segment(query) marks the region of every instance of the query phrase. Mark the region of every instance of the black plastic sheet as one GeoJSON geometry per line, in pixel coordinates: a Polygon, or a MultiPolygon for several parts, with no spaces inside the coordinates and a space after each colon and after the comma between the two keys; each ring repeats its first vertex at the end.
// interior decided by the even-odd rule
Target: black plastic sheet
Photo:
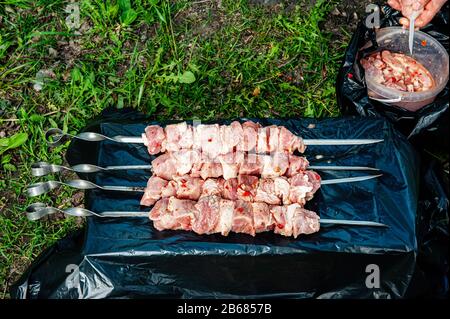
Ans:
{"type": "MultiPolygon", "coordinates": [[[[392,105],[382,103],[368,98],[367,89],[363,78],[359,81],[354,74],[364,74],[363,68],[357,63],[359,50],[370,41],[371,30],[365,27],[365,17],[359,24],[357,29],[353,35],[345,54],[337,79],[336,88],[338,103],[344,114],[358,114],[362,116],[383,116],[393,123],[397,129],[413,140],[419,139],[424,143],[421,145],[439,144],[440,149],[448,149],[448,139],[442,139],[441,136],[448,136],[449,130],[449,83],[436,98],[434,102],[415,112],[408,111],[392,105]]],[[[421,30],[436,39],[449,51],[448,14],[449,4],[446,4],[436,16],[431,23],[421,30]]],[[[388,6],[382,6],[381,27],[398,26],[398,20],[402,15],[388,6]]]]}
{"type": "MultiPolygon", "coordinates": [[[[255,237],[233,233],[226,237],[218,235],[200,235],[182,231],[156,231],[148,218],[124,218],[120,219],[88,217],[85,232],[60,241],[41,255],[11,290],[14,298],[134,298],[141,297],[164,298],[256,298],[277,297],[300,298],[397,298],[420,295],[427,283],[422,272],[417,271],[417,255],[416,220],[419,168],[417,155],[405,138],[384,119],[349,118],[319,119],[258,120],[264,125],[279,124],[306,138],[384,138],[384,143],[362,146],[310,146],[305,153],[313,164],[360,165],[382,168],[383,178],[356,183],[323,186],[307,207],[319,213],[322,218],[368,220],[386,223],[390,228],[323,226],[319,233],[292,239],[269,233],[259,234],[255,237]],[[380,288],[368,288],[366,267],[374,263],[380,269],[380,288]]],[[[110,142],[90,143],[73,140],[67,155],[69,164],[88,163],[97,165],[148,164],[151,159],[143,145],[127,145],[110,142]]],[[[140,135],[148,123],[136,113],[116,111],[103,114],[103,119],[86,128],[86,131],[97,131],[107,135],[140,135]]],[[[86,191],[86,208],[99,212],[107,210],[143,210],[139,205],[140,194],[93,191],[86,191]]],[[[124,173],[102,173],[92,176],[80,176],[102,185],[144,186],[150,174],[144,170],[124,173]]],[[[345,172],[321,172],[324,179],[365,174],[345,172]]],[[[419,227],[429,227],[429,217],[417,220],[419,227]]]]}

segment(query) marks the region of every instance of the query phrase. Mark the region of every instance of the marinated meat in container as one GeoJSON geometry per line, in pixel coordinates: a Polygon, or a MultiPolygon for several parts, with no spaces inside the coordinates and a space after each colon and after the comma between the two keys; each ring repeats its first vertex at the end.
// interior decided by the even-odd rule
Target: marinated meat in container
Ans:
{"type": "MultiPolygon", "coordinates": [[[[367,85],[369,98],[382,102],[394,105],[411,111],[415,111],[433,102],[435,98],[443,89],[448,81],[449,73],[449,57],[445,49],[437,40],[423,32],[415,31],[413,56],[409,55],[408,40],[409,32],[400,27],[387,27],[377,31],[376,38],[379,48],[373,53],[360,59],[360,63],[365,70],[365,80],[367,85]]],[[[373,43],[369,42],[363,49],[369,48],[373,43]]]]}

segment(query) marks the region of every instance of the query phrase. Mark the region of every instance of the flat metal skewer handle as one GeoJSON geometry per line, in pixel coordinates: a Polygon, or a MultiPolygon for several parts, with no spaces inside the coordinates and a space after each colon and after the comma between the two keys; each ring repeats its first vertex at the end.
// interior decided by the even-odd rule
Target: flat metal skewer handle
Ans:
{"type": "MultiPolygon", "coordinates": [[[[32,175],[36,177],[40,177],[55,173],[59,173],[63,171],[69,171],[79,173],[92,173],[109,171],[128,170],[151,170],[153,165],[136,165],[114,166],[110,166],[102,167],[90,164],[78,164],[71,167],[64,166],[55,164],[51,164],[46,162],[36,162],[31,165],[31,169],[32,175]]],[[[335,171],[379,171],[379,169],[370,167],[354,166],[320,166],[310,165],[307,169],[326,171],[326,170],[335,171]]]]}
{"type": "Polygon", "coordinates": [[[95,189],[99,189],[109,191],[115,191],[138,192],[144,192],[146,187],[137,187],[115,186],[101,186],[96,184],[89,181],[78,179],[67,181],[66,182],[56,181],[52,181],[40,182],[32,184],[27,187],[27,193],[29,197],[39,196],[48,192],[63,185],[82,190],[95,189]]]}
{"type": "MultiPolygon", "coordinates": [[[[42,203],[34,203],[26,208],[26,215],[29,220],[34,221],[55,213],[61,213],[72,216],[83,217],[95,216],[104,218],[107,217],[148,217],[149,211],[107,211],[100,213],[96,213],[90,210],[82,208],[75,208],[61,209],[47,206],[42,203]]],[[[370,221],[345,220],[329,219],[321,219],[319,220],[321,224],[334,225],[359,226],[378,227],[389,227],[386,225],[381,223],[370,221]]]]}
{"type": "MultiPolygon", "coordinates": [[[[86,141],[95,142],[107,140],[120,143],[144,144],[142,137],[124,136],[119,136],[109,137],[102,134],[91,132],[83,132],[76,135],[68,134],[57,128],[51,128],[46,132],[45,137],[49,146],[57,146],[63,143],[68,138],[74,138],[86,141]]],[[[379,143],[385,141],[382,139],[303,139],[304,145],[363,145],[379,143]]]]}
{"type": "Polygon", "coordinates": [[[153,167],[150,165],[136,165],[114,166],[110,166],[102,167],[91,164],[78,164],[71,167],[47,163],[48,162],[38,162],[31,165],[32,175],[38,177],[43,176],[54,173],[58,173],[62,171],[70,171],[78,173],[92,173],[109,171],[126,170],[149,170],[153,167]]]}
{"type": "Polygon", "coordinates": [[[75,207],[76,208],[61,209],[53,207],[49,207],[42,203],[35,203],[27,207],[26,212],[27,218],[32,221],[40,219],[48,215],[51,215],[57,213],[61,213],[72,216],[83,217],[95,216],[104,218],[105,217],[148,217],[149,212],[145,211],[141,212],[133,211],[106,211],[99,214],[89,210],[83,208],[75,207]]]}

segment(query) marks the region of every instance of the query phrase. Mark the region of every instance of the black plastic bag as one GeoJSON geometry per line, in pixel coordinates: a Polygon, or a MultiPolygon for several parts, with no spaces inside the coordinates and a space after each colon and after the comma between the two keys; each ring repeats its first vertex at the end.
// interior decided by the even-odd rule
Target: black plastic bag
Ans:
{"type": "MultiPolygon", "coordinates": [[[[324,218],[371,220],[386,223],[389,228],[323,226],[319,233],[292,239],[269,233],[258,234],[255,238],[242,234],[200,236],[191,232],[177,231],[157,232],[147,218],[106,219],[89,217],[83,240],[68,246],[63,240],[41,255],[12,289],[11,295],[16,298],[119,298],[150,297],[217,298],[221,297],[242,298],[286,297],[293,298],[398,298],[417,295],[430,290],[422,272],[417,271],[417,258],[416,219],[419,169],[417,155],[403,136],[384,119],[349,118],[319,119],[258,120],[264,125],[279,124],[306,138],[384,138],[384,143],[362,146],[333,146],[309,147],[306,154],[314,164],[327,164],[329,160],[338,165],[365,165],[381,168],[384,175],[381,179],[323,187],[307,208],[317,211],[324,218]],[[380,288],[366,287],[368,265],[376,265],[380,271],[380,288]],[[318,154],[324,156],[319,160],[315,159],[318,154]]],[[[93,143],[73,141],[66,157],[70,164],[89,163],[98,165],[147,164],[151,158],[143,145],[125,145],[111,142],[93,143]]],[[[89,132],[95,130],[107,135],[140,135],[148,122],[133,113],[106,113],[104,120],[86,128],[89,132]]],[[[140,194],[91,191],[86,192],[86,208],[99,212],[107,210],[142,210],[139,204],[140,194]]],[[[145,186],[149,173],[142,171],[114,174],[97,174],[91,179],[101,185],[145,186]]],[[[346,176],[354,173],[334,171],[321,174],[325,179],[346,176]]],[[[429,219],[425,218],[419,223],[427,223],[429,219]]]]}
{"type": "MultiPolygon", "coordinates": [[[[358,51],[370,40],[371,30],[366,27],[363,19],[359,24],[347,48],[337,79],[336,88],[338,104],[344,114],[358,114],[362,116],[381,116],[386,118],[394,124],[397,129],[410,138],[417,139],[427,145],[439,143],[438,147],[442,149],[448,149],[448,139],[442,139],[441,136],[448,136],[449,130],[449,82],[434,102],[415,112],[411,112],[398,107],[382,103],[368,98],[367,90],[364,79],[358,80],[355,74],[365,74],[362,68],[357,62],[358,51]]],[[[427,27],[420,30],[434,37],[449,51],[448,14],[449,5],[446,4],[427,27]]],[[[398,20],[402,15],[388,6],[382,6],[381,27],[398,26],[398,20]]]]}

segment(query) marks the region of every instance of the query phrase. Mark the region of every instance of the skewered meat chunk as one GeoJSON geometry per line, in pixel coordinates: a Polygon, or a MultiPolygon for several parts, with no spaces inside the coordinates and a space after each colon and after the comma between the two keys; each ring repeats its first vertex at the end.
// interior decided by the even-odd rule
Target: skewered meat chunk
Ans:
{"type": "Polygon", "coordinates": [[[245,154],[242,152],[237,152],[219,155],[217,159],[213,160],[206,156],[200,154],[194,150],[182,150],[164,154],[158,157],[152,162],[153,168],[153,174],[161,177],[165,179],[171,179],[175,176],[180,176],[188,174],[194,177],[202,177],[203,179],[222,176],[226,179],[235,178],[239,175],[260,175],[263,177],[270,178],[285,175],[289,177],[302,172],[308,168],[309,162],[303,157],[281,153],[274,153],[269,155],[253,154],[245,154]]]}
{"type": "Polygon", "coordinates": [[[270,155],[261,155],[263,166],[261,172],[261,176],[265,178],[270,178],[284,175],[289,167],[289,159],[287,154],[283,153],[277,153],[270,155]]]}
{"type": "Polygon", "coordinates": [[[260,202],[267,203],[273,205],[278,205],[282,203],[281,198],[278,197],[275,190],[275,181],[272,179],[261,179],[258,186],[254,199],[256,202],[260,202]]]}
{"type": "Polygon", "coordinates": [[[222,144],[220,131],[220,127],[218,124],[214,124],[208,125],[201,124],[196,126],[194,136],[195,134],[195,148],[201,150],[204,155],[208,156],[212,159],[214,159],[221,154],[222,148],[222,144]]]}
{"type": "Polygon", "coordinates": [[[255,233],[265,232],[273,229],[275,227],[274,226],[270,212],[269,205],[265,204],[267,203],[263,203],[255,202],[257,203],[252,203],[253,214],[255,233]]]}
{"type": "Polygon", "coordinates": [[[165,198],[158,201],[153,208],[150,213],[150,219],[154,221],[154,227],[158,230],[170,229],[175,230],[192,230],[192,222],[194,218],[195,207],[194,206],[195,202],[187,200],[180,200],[174,197],[165,198]]]}
{"type": "Polygon", "coordinates": [[[176,194],[178,198],[183,199],[197,200],[201,196],[204,181],[202,179],[194,178],[186,175],[179,177],[175,177],[174,180],[177,184],[177,189],[176,194]]]}
{"type": "MultiPolygon", "coordinates": [[[[315,213],[298,206],[296,206],[295,212],[293,218],[293,223],[292,221],[293,228],[292,230],[294,238],[296,238],[301,234],[311,234],[319,231],[320,227],[320,222],[319,216],[315,213]]],[[[292,204],[295,205],[297,204],[292,204]]]]}
{"type": "Polygon", "coordinates": [[[284,127],[275,125],[264,127],[251,121],[247,121],[241,124],[235,120],[230,125],[206,124],[201,124],[194,127],[184,122],[167,125],[164,129],[155,125],[148,126],[142,136],[143,141],[151,155],[166,151],[173,152],[183,149],[192,149],[200,151],[214,159],[217,155],[230,153],[234,151],[267,153],[268,152],[284,152],[293,153],[296,149],[303,153],[306,148],[301,138],[296,136],[284,127]]]}
{"type": "Polygon", "coordinates": [[[220,217],[220,197],[216,196],[207,196],[199,199],[195,206],[194,217],[194,221],[192,227],[193,231],[199,234],[211,234],[216,232],[216,227],[219,221],[220,217]]]}
{"type": "Polygon", "coordinates": [[[232,231],[238,233],[245,233],[250,235],[255,236],[255,230],[254,226],[253,215],[252,204],[248,202],[242,200],[238,200],[235,202],[235,206],[232,225],[232,231]]]}
{"type": "Polygon", "coordinates": [[[244,157],[244,161],[241,164],[239,170],[239,174],[244,175],[259,175],[261,172],[264,164],[262,160],[262,158],[259,154],[249,153],[244,157]]]}
{"type": "Polygon", "coordinates": [[[165,146],[166,140],[166,136],[163,128],[157,125],[151,125],[146,127],[145,131],[146,132],[142,134],[142,138],[145,146],[147,146],[149,154],[157,154],[166,151],[165,146]]]}
{"type": "Polygon", "coordinates": [[[429,71],[420,63],[411,57],[401,53],[396,53],[385,50],[384,51],[375,53],[365,58],[361,59],[361,64],[364,69],[366,74],[366,78],[370,78],[374,81],[384,86],[397,90],[405,92],[421,92],[430,90],[435,86],[435,82],[429,71]]]}
{"type": "Polygon", "coordinates": [[[220,215],[217,227],[216,228],[216,232],[220,232],[223,236],[227,236],[228,234],[232,229],[234,212],[235,206],[235,202],[230,200],[222,199],[220,199],[220,215]]]}
{"type": "Polygon", "coordinates": [[[215,179],[209,178],[203,183],[203,187],[201,196],[203,197],[204,196],[221,195],[223,191],[225,181],[222,179],[215,179]]]}
{"type": "Polygon", "coordinates": [[[177,176],[177,164],[176,160],[173,156],[173,155],[169,153],[166,153],[159,156],[155,159],[152,162],[152,168],[153,174],[167,180],[171,180],[172,178],[177,176]]]}
{"type": "Polygon", "coordinates": [[[236,146],[239,151],[248,152],[255,150],[257,142],[258,136],[258,129],[261,127],[258,124],[250,121],[247,121],[242,124],[243,134],[241,143],[236,146]]]}
{"type": "Polygon", "coordinates": [[[250,203],[242,200],[232,201],[214,195],[200,198],[197,202],[189,200],[179,199],[172,197],[159,200],[150,212],[149,217],[158,231],[168,229],[193,231],[199,234],[209,234],[220,233],[226,237],[230,231],[248,234],[254,236],[258,233],[272,230],[276,233],[285,236],[292,236],[296,238],[302,234],[310,234],[320,230],[320,217],[315,213],[305,209],[296,204],[281,206],[268,205],[264,203],[250,203]]]}
{"type": "Polygon", "coordinates": [[[182,122],[177,124],[171,124],[166,126],[165,129],[166,138],[167,138],[165,147],[167,151],[177,151],[181,149],[189,149],[193,147],[193,131],[192,127],[185,122],[182,122]]]}
{"type": "Polygon", "coordinates": [[[297,156],[289,154],[289,166],[286,172],[286,176],[289,177],[304,171],[308,169],[309,164],[308,160],[304,157],[297,156]]]}
{"type": "Polygon", "coordinates": [[[225,179],[236,178],[239,174],[239,170],[241,165],[244,161],[244,153],[242,152],[231,152],[233,153],[229,153],[222,155],[218,156],[219,161],[222,166],[222,170],[223,176],[225,179]]]}
{"type": "Polygon", "coordinates": [[[219,177],[223,175],[222,165],[221,163],[207,162],[208,163],[203,163],[200,170],[200,177],[204,179],[211,178],[215,178],[219,177]]]}
{"type": "Polygon", "coordinates": [[[153,176],[148,180],[146,190],[140,202],[141,205],[146,206],[151,206],[155,204],[161,197],[161,190],[168,185],[168,181],[156,176],[153,176]]]}
{"type": "Polygon", "coordinates": [[[256,195],[256,191],[258,186],[259,180],[259,178],[255,176],[247,175],[239,175],[238,178],[238,182],[237,195],[239,199],[246,201],[253,201],[253,200],[256,195]]]}
{"type": "Polygon", "coordinates": [[[237,200],[238,198],[237,190],[238,188],[238,179],[236,178],[232,178],[234,179],[225,180],[223,184],[223,188],[222,193],[223,198],[231,200],[237,200]]]}
{"type": "Polygon", "coordinates": [[[178,176],[169,182],[154,176],[150,178],[141,201],[141,205],[150,206],[155,202],[162,197],[176,196],[181,199],[197,200],[201,197],[216,195],[229,200],[241,200],[251,202],[262,202],[273,205],[297,203],[303,205],[312,198],[314,194],[320,187],[321,180],[319,175],[312,171],[306,171],[295,175],[290,178],[283,177],[267,178],[259,178],[255,176],[247,175],[240,175],[236,178],[225,180],[222,178],[209,178],[205,180],[186,175],[180,177],[178,176]]]}
{"type": "Polygon", "coordinates": [[[314,188],[313,183],[309,179],[308,175],[304,174],[299,174],[294,176],[290,179],[289,200],[292,203],[298,203],[304,205],[306,201],[307,194],[311,193],[314,188]]]}
{"type": "Polygon", "coordinates": [[[289,130],[282,126],[280,126],[279,139],[279,147],[278,151],[280,152],[283,151],[291,154],[296,150],[300,150],[298,151],[302,153],[305,151],[306,147],[303,142],[302,139],[296,136],[291,132],[289,130]]]}
{"type": "Polygon", "coordinates": [[[222,147],[221,154],[232,153],[236,146],[240,144],[243,138],[243,130],[241,125],[238,121],[234,121],[229,125],[224,125],[220,126],[220,134],[222,147]]]}

